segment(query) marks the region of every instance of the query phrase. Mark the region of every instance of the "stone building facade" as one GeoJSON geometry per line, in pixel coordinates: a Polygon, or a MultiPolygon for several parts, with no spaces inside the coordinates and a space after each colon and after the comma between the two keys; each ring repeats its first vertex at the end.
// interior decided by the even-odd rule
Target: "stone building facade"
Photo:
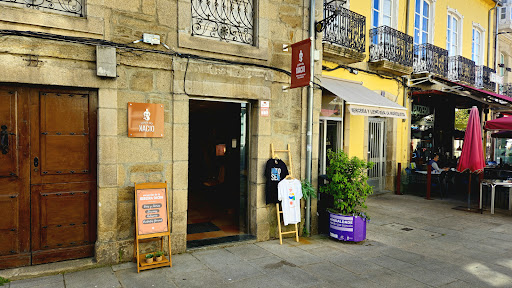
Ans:
{"type": "MultiPolygon", "coordinates": [[[[279,149],[291,144],[295,177],[303,179],[305,175],[307,93],[305,88],[286,90],[282,86],[289,86],[290,77],[281,70],[290,71],[291,53],[283,51],[283,46],[308,38],[308,2],[297,1],[253,0],[254,18],[253,41],[249,44],[198,35],[193,29],[191,12],[198,1],[184,0],[134,0],[124,1],[82,0],[74,2],[82,4],[81,16],[52,8],[27,5],[22,1],[0,1],[0,82],[5,89],[14,88],[84,90],[91,91],[90,97],[97,97],[97,184],[97,221],[94,256],[99,263],[112,263],[131,260],[133,251],[134,225],[134,183],[168,181],[172,253],[185,252],[187,245],[188,190],[189,168],[189,115],[191,99],[245,103],[251,107],[249,116],[248,189],[248,234],[254,235],[259,242],[277,237],[276,205],[265,205],[264,174],[265,162],[270,158],[270,143],[279,149]],[[163,104],[165,111],[165,131],[163,138],[129,138],[127,134],[127,102],[163,104]],[[116,47],[116,77],[97,77],[97,46],[116,47]],[[161,42],[168,46],[133,42],[140,39],[143,33],[158,34],[161,42]],[[270,115],[264,118],[260,113],[260,100],[270,100],[270,115]]],[[[315,89],[313,139],[318,139],[318,117],[320,109],[320,92],[315,89]]],[[[317,177],[317,145],[313,145],[313,184],[317,177]]],[[[316,231],[316,203],[312,201],[312,230],[316,231]]],[[[317,18],[321,17],[321,2],[317,0],[317,18]]],[[[317,61],[315,68],[318,75],[321,71],[321,61],[317,61]]],[[[18,252],[28,254],[34,252],[29,248],[18,252]]],[[[17,194],[31,193],[29,188],[17,194]]],[[[61,153],[73,153],[63,149],[61,153]]]]}

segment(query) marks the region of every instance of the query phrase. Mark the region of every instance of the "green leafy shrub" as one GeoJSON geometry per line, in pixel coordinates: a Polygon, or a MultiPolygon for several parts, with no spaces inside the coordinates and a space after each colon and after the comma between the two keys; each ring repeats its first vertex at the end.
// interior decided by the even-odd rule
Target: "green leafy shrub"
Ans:
{"type": "Polygon", "coordinates": [[[150,254],[146,254],[145,258],[148,259],[152,258],[155,256],[153,254],[149,253],[150,254]]]}
{"type": "Polygon", "coordinates": [[[373,163],[362,160],[356,157],[349,158],[347,154],[342,151],[334,152],[330,149],[327,154],[329,164],[326,172],[329,182],[327,185],[320,187],[320,192],[334,196],[334,209],[329,209],[330,212],[349,216],[358,216],[368,219],[369,217],[363,210],[367,208],[365,202],[368,196],[373,193],[373,188],[367,182],[367,170],[373,168],[373,163]]]}
{"type": "Polygon", "coordinates": [[[1,277],[0,278],[0,286],[4,286],[3,285],[8,283],[11,281],[5,278],[1,277]]]}
{"type": "Polygon", "coordinates": [[[315,199],[318,197],[314,188],[308,180],[303,180],[302,182],[301,180],[303,198],[306,199],[310,198],[310,197],[315,199]]]}
{"type": "Polygon", "coordinates": [[[155,257],[159,257],[163,256],[164,253],[162,251],[158,251],[156,252],[155,253],[155,257]]]}

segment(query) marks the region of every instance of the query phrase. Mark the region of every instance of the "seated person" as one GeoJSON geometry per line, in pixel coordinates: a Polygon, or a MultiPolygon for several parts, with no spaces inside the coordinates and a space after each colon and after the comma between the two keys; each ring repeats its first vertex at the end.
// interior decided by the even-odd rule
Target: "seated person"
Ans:
{"type": "Polygon", "coordinates": [[[431,165],[432,169],[432,173],[437,174],[439,174],[444,171],[448,171],[449,169],[448,167],[440,168],[439,167],[437,161],[439,160],[439,156],[438,154],[434,154],[434,158],[429,161],[428,164],[429,165],[431,165]]]}

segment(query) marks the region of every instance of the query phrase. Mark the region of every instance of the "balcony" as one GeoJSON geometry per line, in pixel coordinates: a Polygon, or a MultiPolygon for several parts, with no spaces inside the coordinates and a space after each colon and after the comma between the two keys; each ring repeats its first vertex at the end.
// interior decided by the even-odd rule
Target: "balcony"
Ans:
{"type": "Polygon", "coordinates": [[[448,73],[448,51],[432,44],[426,43],[427,44],[414,45],[413,72],[413,74],[421,74],[425,73],[434,74],[441,77],[446,78],[448,73]]]}
{"type": "Polygon", "coordinates": [[[28,0],[0,0],[0,5],[7,5],[11,6],[24,7],[32,9],[50,12],[67,15],[83,17],[85,16],[85,0],[61,1],[62,0],[57,1],[45,0],[47,1],[38,0],[40,1],[28,0]]]}
{"type": "Polygon", "coordinates": [[[387,26],[382,26],[370,30],[370,46],[369,53],[370,55],[369,64],[372,69],[387,72],[399,76],[411,74],[413,70],[413,37],[387,26]]]}
{"type": "Polygon", "coordinates": [[[341,64],[349,64],[363,61],[365,57],[366,27],[365,17],[342,7],[336,12],[336,8],[333,4],[333,1],[328,2],[324,2],[324,19],[335,15],[333,19],[327,23],[323,32],[323,59],[341,64]]]}
{"type": "Polygon", "coordinates": [[[452,81],[461,82],[471,85],[475,85],[475,63],[471,60],[461,56],[449,56],[448,59],[448,79],[452,81]]]}
{"type": "Polygon", "coordinates": [[[478,65],[480,66],[475,66],[475,87],[480,89],[484,89],[495,92],[495,83],[490,81],[491,77],[491,73],[495,73],[495,70],[483,65],[478,65]]]}
{"type": "Polygon", "coordinates": [[[509,83],[500,86],[499,94],[505,95],[511,97],[512,97],[512,84],[509,84],[509,83]]]}

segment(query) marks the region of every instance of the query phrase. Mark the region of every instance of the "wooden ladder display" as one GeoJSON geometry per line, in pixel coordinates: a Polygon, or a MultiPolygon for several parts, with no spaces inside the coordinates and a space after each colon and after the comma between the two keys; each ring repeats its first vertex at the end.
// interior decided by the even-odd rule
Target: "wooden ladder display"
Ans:
{"type": "MultiPolygon", "coordinates": [[[[280,245],[282,245],[282,239],[284,234],[291,234],[295,233],[296,242],[299,242],[298,227],[298,226],[295,222],[295,230],[292,231],[282,232],[281,219],[281,214],[284,212],[280,210],[279,203],[276,203],[276,207],[278,224],[278,229],[279,235],[280,245]]],[[[288,174],[287,178],[292,177],[293,173],[292,158],[291,153],[290,144],[287,145],[287,149],[285,150],[275,150],[272,142],[271,145],[271,150],[272,158],[274,159],[279,158],[276,153],[288,153],[288,163],[289,161],[288,170],[289,174],[288,174]]]]}

